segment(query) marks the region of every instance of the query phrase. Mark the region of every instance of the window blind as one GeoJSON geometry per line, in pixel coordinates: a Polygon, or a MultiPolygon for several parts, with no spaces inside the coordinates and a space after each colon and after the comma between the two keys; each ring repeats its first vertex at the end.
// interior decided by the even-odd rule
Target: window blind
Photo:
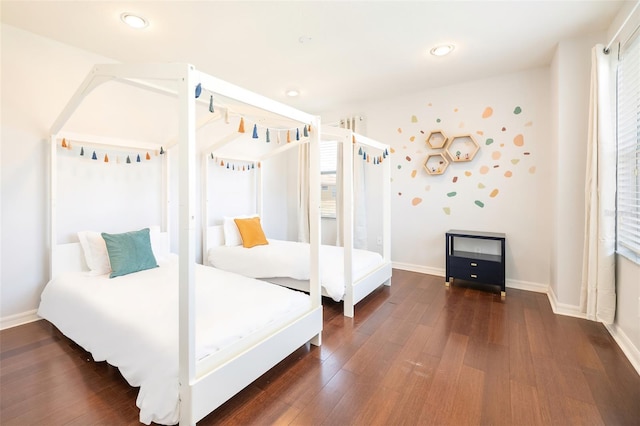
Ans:
{"type": "Polygon", "coordinates": [[[617,169],[617,197],[616,201],[617,233],[617,252],[640,264],[640,116],[640,37],[636,37],[621,54],[617,72],[617,169]]]}

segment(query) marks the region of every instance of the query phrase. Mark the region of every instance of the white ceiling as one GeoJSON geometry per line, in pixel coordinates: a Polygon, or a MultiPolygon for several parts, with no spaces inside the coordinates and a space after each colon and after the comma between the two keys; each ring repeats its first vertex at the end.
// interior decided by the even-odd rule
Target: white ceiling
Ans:
{"type": "Polygon", "coordinates": [[[607,29],[625,2],[612,0],[586,1],[521,1],[283,1],[26,1],[1,0],[1,22],[122,62],[187,62],[210,74],[311,113],[321,113],[363,101],[383,99],[435,87],[548,65],[558,42],[575,36],[607,29]],[[141,14],[151,23],[145,30],[133,30],[121,23],[119,16],[125,11],[141,14]],[[447,57],[437,58],[428,54],[430,47],[443,42],[456,44],[456,50],[447,57]],[[298,88],[302,94],[297,98],[287,98],[283,93],[289,88],[298,88]]]}

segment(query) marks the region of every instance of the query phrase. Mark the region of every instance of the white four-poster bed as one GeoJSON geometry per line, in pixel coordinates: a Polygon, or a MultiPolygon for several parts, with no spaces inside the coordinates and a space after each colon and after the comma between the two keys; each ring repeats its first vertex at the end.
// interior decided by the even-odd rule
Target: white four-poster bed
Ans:
{"type": "MultiPolygon", "coordinates": [[[[392,272],[390,256],[390,161],[381,162],[381,196],[379,200],[382,219],[382,255],[372,251],[354,248],[354,155],[355,140],[360,148],[383,155],[389,146],[342,128],[323,126],[321,133],[323,140],[338,141],[338,149],[342,150],[342,170],[343,182],[342,201],[338,204],[342,211],[342,225],[343,246],[321,245],[319,263],[322,295],[343,301],[344,316],[354,317],[355,305],[381,285],[390,285],[392,272]]],[[[233,142],[233,135],[229,135],[203,150],[203,209],[203,263],[222,269],[275,283],[302,291],[309,291],[307,252],[309,248],[307,243],[269,239],[269,244],[246,248],[241,245],[231,247],[225,244],[226,224],[214,225],[209,224],[211,206],[219,200],[210,200],[207,186],[217,184],[209,181],[209,156],[215,156],[219,149],[233,142]]],[[[262,174],[264,169],[269,167],[269,160],[308,141],[306,138],[279,146],[276,150],[249,159],[262,164],[256,171],[256,212],[245,212],[262,217],[264,190],[262,174]]],[[[320,188],[320,172],[309,174],[311,188],[320,188]]]]}
{"type": "MultiPolygon", "coordinates": [[[[318,159],[320,132],[319,118],[302,112],[207,75],[188,64],[107,64],[94,67],[58,117],[51,129],[50,229],[51,279],[43,293],[39,313],[81,346],[86,343],[97,361],[104,360],[119,368],[131,385],[140,387],[138,402],[141,422],[194,424],[298,348],[308,343],[319,345],[321,341],[322,309],[317,261],[312,261],[309,296],[292,290],[196,264],[196,170],[198,158],[196,132],[208,119],[196,124],[197,110],[208,101],[193,95],[199,92],[221,96],[262,111],[278,120],[285,119],[315,129],[309,137],[310,149],[318,159]],[[177,168],[178,218],[178,254],[157,260],[159,267],[133,273],[113,279],[88,273],[80,243],[59,243],[57,208],[57,151],[63,138],[89,145],[165,150],[163,181],[167,207],[170,203],[171,168],[177,168]],[[174,140],[165,140],[163,148],[148,142],[76,133],[65,127],[88,95],[106,81],[123,85],[177,101],[177,134],[174,140]],[[219,308],[227,315],[242,311],[243,300],[235,289],[256,294],[257,300],[248,309],[257,310],[262,306],[283,313],[268,324],[249,330],[246,336],[205,351],[200,344],[204,340],[203,323],[216,322],[217,328],[228,328],[213,311],[219,308]],[[145,310],[126,295],[132,290],[142,300],[159,297],[161,287],[167,287],[169,296],[149,314],[148,324],[160,329],[149,330],[140,324],[127,323],[126,319],[144,315],[145,310]],[[115,315],[111,312],[99,317],[102,299],[114,298],[120,305],[115,315]],[[175,377],[140,377],[146,369],[174,372],[175,377]],[[74,279],[83,293],[81,298],[54,289],[69,289],[75,285],[74,279]],[[158,391],[156,405],[147,406],[141,396],[158,391]],[[301,305],[294,307],[280,306],[282,300],[304,298],[301,305]],[[276,290],[275,301],[260,304],[261,298],[276,290]],[[86,288],[107,286],[99,298],[86,288]],[[169,156],[178,155],[178,167],[170,166],[169,156]],[[204,297],[211,292],[214,298],[211,306],[204,297]],[[215,286],[202,280],[211,274],[215,286]],[[90,329],[91,323],[105,327],[100,330],[90,329]],[[67,305],[56,305],[56,300],[61,302],[67,298],[67,305]],[[167,328],[174,331],[167,340],[167,328]],[[222,294],[214,292],[213,287],[218,287],[222,294]]],[[[309,189],[311,257],[317,259],[319,251],[320,188],[311,185],[309,189]]],[[[311,161],[311,174],[318,174],[319,162],[311,161]]],[[[170,224],[164,211],[162,229],[167,232],[170,224]]],[[[156,233],[156,238],[168,238],[168,232],[156,233]]]]}

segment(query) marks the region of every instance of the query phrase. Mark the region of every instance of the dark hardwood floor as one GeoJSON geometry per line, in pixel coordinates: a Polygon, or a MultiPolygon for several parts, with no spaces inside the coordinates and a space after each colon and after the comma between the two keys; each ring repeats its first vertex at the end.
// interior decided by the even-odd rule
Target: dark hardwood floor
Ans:
{"type": "MultiPolygon", "coordinates": [[[[640,425],[640,378],[602,324],[553,314],[546,295],[510,289],[502,300],[496,287],[483,290],[460,283],[446,289],[442,278],[394,269],[392,288],[382,287],[356,306],[355,319],[342,317],[342,305],[325,299],[323,343],[322,347],[302,347],[202,421],[198,425],[230,424],[253,425],[582,425],[640,425]]],[[[113,366],[91,361],[89,355],[43,320],[0,332],[0,425],[138,425],[137,389],[130,387],[113,366]]]]}

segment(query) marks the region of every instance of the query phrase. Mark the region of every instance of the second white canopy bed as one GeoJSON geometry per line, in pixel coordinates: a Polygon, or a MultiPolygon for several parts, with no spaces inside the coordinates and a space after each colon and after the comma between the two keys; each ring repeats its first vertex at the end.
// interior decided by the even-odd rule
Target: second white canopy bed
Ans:
{"type": "MultiPolygon", "coordinates": [[[[342,128],[322,126],[322,139],[338,141],[337,147],[342,150],[342,166],[343,186],[342,197],[337,207],[342,210],[341,232],[343,237],[342,246],[324,244],[320,246],[319,261],[320,281],[323,295],[344,303],[344,316],[354,317],[355,305],[381,285],[390,285],[392,272],[390,257],[390,161],[382,161],[388,152],[388,146],[342,128]],[[375,163],[380,176],[381,195],[377,201],[382,224],[381,235],[381,252],[354,248],[354,161],[367,161],[367,154],[376,158],[368,163],[375,163]]],[[[308,291],[311,265],[308,254],[311,246],[307,243],[265,237],[265,243],[246,248],[233,219],[261,218],[262,204],[265,197],[262,175],[263,169],[269,168],[269,159],[308,141],[300,140],[282,146],[277,151],[253,160],[262,166],[255,169],[256,177],[256,213],[235,217],[223,217],[222,223],[211,225],[211,210],[220,200],[209,199],[207,187],[217,183],[209,181],[207,167],[216,167],[218,163],[215,150],[203,152],[204,161],[203,172],[204,212],[203,262],[217,268],[264,280],[295,289],[308,291]]],[[[310,187],[320,187],[320,173],[309,173],[310,187]]],[[[223,143],[213,144],[217,149],[233,140],[227,139],[223,143]]]]}

